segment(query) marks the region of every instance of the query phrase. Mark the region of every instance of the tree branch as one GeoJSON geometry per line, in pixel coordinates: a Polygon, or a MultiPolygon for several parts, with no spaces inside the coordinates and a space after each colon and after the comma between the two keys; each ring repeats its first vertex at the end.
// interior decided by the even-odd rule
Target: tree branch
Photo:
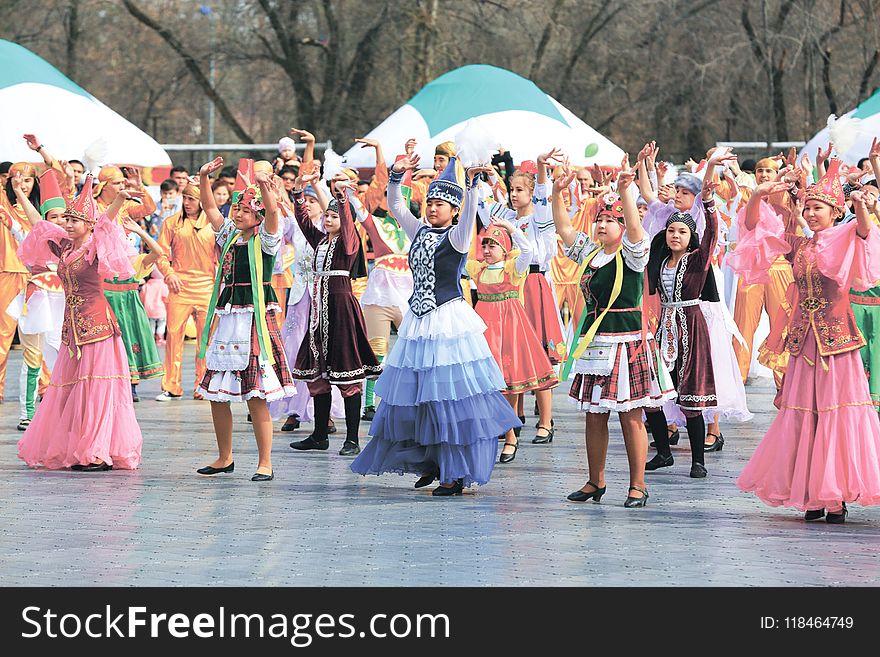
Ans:
{"type": "Polygon", "coordinates": [[[181,58],[192,76],[208,97],[212,100],[221,116],[230,126],[238,138],[248,143],[254,143],[254,139],[250,135],[236,119],[222,97],[219,96],[202,71],[197,60],[183,45],[177,37],[142,11],[132,0],[122,0],[125,7],[134,18],[158,34],[181,58]]]}

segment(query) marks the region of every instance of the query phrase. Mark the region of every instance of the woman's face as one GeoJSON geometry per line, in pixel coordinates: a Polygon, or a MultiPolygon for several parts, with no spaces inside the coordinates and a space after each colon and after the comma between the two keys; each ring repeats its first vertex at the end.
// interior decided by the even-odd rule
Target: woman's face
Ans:
{"type": "Polygon", "coordinates": [[[839,216],[840,212],[828,204],[818,200],[812,199],[806,201],[803,211],[803,216],[811,230],[815,232],[827,229],[833,226],[835,219],[839,216]]]}
{"type": "Polygon", "coordinates": [[[680,186],[675,186],[675,194],[674,205],[677,210],[685,212],[690,211],[693,207],[694,201],[696,197],[694,193],[680,186]]]}
{"type": "Polygon", "coordinates": [[[341,223],[340,222],[340,218],[338,213],[333,211],[327,211],[324,215],[324,228],[328,235],[333,235],[339,232],[341,223]]]}
{"type": "Polygon", "coordinates": [[[494,264],[500,262],[505,259],[505,253],[499,244],[493,240],[485,239],[481,242],[483,258],[487,264],[494,264]]]}
{"type": "Polygon", "coordinates": [[[64,210],[59,208],[55,208],[50,210],[46,213],[45,220],[49,222],[62,227],[66,226],[67,222],[67,218],[63,217],[64,210]]]}
{"type": "Polygon", "coordinates": [[[689,227],[683,222],[673,222],[666,228],[666,243],[672,252],[677,254],[686,252],[691,240],[691,232],[689,227]]]}
{"type": "Polygon", "coordinates": [[[515,177],[511,182],[510,195],[510,199],[514,209],[519,210],[527,208],[532,201],[532,194],[527,185],[521,177],[515,177]]]}
{"type": "Polygon", "coordinates": [[[310,219],[313,223],[317,223],[320,218],[323,211],[317,198],[312,196],[306,196],[306,208],[310,219]]]}
{"type": "Polygon", "coordinates": [[[182,201],[185,217],[190,217],[197,218],[201,210],[200,206],[199,199],[186,195],[182,196],[182,201]]]}
{"type": "Polygon", "coordinates": [[[227,203],[229,199],[230,195],[229,188],[225,185],[221,185],[216,188],[213,192],[215,202],[218,207],[221,207],[227,203]]]}
{"type": "Polygon", "coordinates": [[[639,218],[643,221],[647,213],[648,209],[647,205],[644,205],[640,204],[636,206],[639,214],[639,218]]]}
{"type": "Polygon", "coordinates": [[[595,239],[600,244],[614,244],[622,238],[623,228],[619,221],[608,215],[602,214],[597,219],[594,226],[595,232],[595,239]]]}
{"type": "Polygon", "coordinates": [[[450,225],[455,215],[455,210],[449,202],[437,199],[429,199],[426,205],[426,217],[431,226],[436,227],[445,227],[450,225]]]}
{"type": "Polygon", "coordinates": [[[449,157],[445,155],[435,154],[434,159],[434,168],[437,172],[441,172],[445,169],[449,162],[449,157]]]}
{"type": "Polygon", "coordinates": [[[67,216],[65,219],[65,230],[70,238],[75,241],[82,239],[87,236],[91,228],[89,224],[78,218],[71,216],[67,216]]]}
{"type": "Polygon", "coordinates": [[[23,194],[27,197],[29,197],[34,187],[35,180],[36,179],[32,176],[21,177],[21,185],[23,194]]]}
{"type": "Polygon", "coordinates": [[[260,223],[259,217],[249,208],[240,204],[235,204],[232,208],[230,213],[237,230],[244,232],[256,228],[260,223]]]}

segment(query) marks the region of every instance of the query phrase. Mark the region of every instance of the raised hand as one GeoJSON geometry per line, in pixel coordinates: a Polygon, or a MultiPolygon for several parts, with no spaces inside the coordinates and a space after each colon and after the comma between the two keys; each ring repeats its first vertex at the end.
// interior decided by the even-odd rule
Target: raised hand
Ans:
{"type": "Polygon", "coordinates": [[[817,151],[816,167],[821,167],[827,160],[830,156],[833,149],[833,143],[829,142],[826,152],[819,148],[817,151]]]}
{"type": "Polygon", "coordinates": [[[206,177],[219,170],[222,168],[224,163],[223,158],[218,156],[211,161],[203,165],[199,170],[199,177],[206,177]]]}
{"type": "Polygon", "coordinates": [[[545,165],[549,163],[554,165],[558,165],[562,163],[563,151],[557,147],[553,147],[549,152],[545,153],[539,154],[536,163],[545,165]]]}
{"type": "Polygon", "coordinates": [[[754,194],[760,196],[768,196],[785,191],[789,188],[790,183],[782,180],[777,181],[769,181],[761,184],[756,187],[754,194]]]}
{"type": "Polygon", "coordinates": [[[263,171],[259,171],[254,173],[254,180],[258,185],[271,187],[273,175],[271,173],[263,171]]]}
{"type": "Polygon", "coordinates": [[[392,167],[394,171],[399,173],[404,171],[417,169],[421,158],[416,154],[407,154],[406,156],[396,161],[392,167]]]}
{"type": "Polygon", "coordinates": [[[306,186],[315,184],[321,176],[317,173],[301,173],[296,179],[294,183],[294,191],[302,191],[306,186]]]}
{"type": "Polygon", "coordinates": [[[575,178],[576,172],[565,167],[564,167],[559,170],[559,175],[553,180],[553,193],[558,194],[565,191],[575,178]]]}
{"type": "Polygon", "coordinates": [[[305,143],[312,142],[313,144],[316,140],[314,135],[310,131],[295,128],[291,128],[290,131],[291,136],[295,138],[298,137],[305,143]]]}
{"type": "Polygon", "coordinates": [[[340,198],[345,197],[345,192],[349,190],[356,193],[357,189],[355,183],[346,176],[344,179],[334,179],[333,184],[335,195],[340,198]]]}
{"type": "Polygon", "coordinates": [[[370,147],[375,148],[379,148],[380,144],[377,140],[373,139],[365,138],[358,138],[353,140],[356,143],[360,143],[362,148],[366,148],[370,147]]]}
{"type": "Polygon", "coordinates": [[[503,218],[494,216],[490,218],[492,223],[499,226],[504,228],[509,234],[513,232],[515,228],[511,222],[503,218]]]}
{"type": "Polygon", "coordinates": [[[869,158],[871,159],[880,158],[880,142],[876,136],[872,141],[872,144],[869,153],[869,158]]]}
{"type": "Polygon", "coordinates": [[[814,167],[810,159],[809,155],[805,153],[802,157],[800,161],[800,167],[806,174],[809,177],[812,173],[814,167]]]}
{"type": "Polygon", "coordinates": [[[737,155],[732,152],[732,148],[728,147],[720,147],[715,149],[708,161],[707,166],[718,166],[726,162],[736,161],[737,155]]]}
{"type": "Polygon", "coordinates": [[[406,141],[404,151],[406,155],[411,156],[414,152],[417,142],[415,138],[410,138],[406,141]]]}
{"type": "Polygon", "coordinates": [[[10,178],[11,185],[14,192],[22,192],[22,179],[23,179],[21,171],[16,171],[10,178]]]}
{"type": "Polygon", "coordinates": [[[139,168],[135,167],[125,167],[123,170],[128,188],[131,189],[139,189],[143,186],[141,174],[139,168]]]}
{"type": "Polygon", "coordinates": [[[847,172],[846,179],[851,185],[858,185],[862,177],[868,173],[868,171],[864,171],[856,168],[848,173],[847,172]]]}
{"type": "Polygon", "coordinates": [[[866,196],[861,190],[855,190],[850,193],[850,199],[855,207],[857,205],[862,207],[866,207],[866,196]]]}
{"type": "Polygon", "coordinates": [[[132,232],[141,236],[146,234],[142,227],[137,222],[130,218],[126,218],[122,223],[122,227],[128,232],[132,232]]]}
{"type": "Polygon", "coordinates": [[[469,185],[473,184],[473,182],[480,173],[494,173],[494,170],[491,165],[487,163],[484,163],[476,166],[470,167],[466,170],[466,176],[468,180],[469,185]]]}
{"type": "Polygon", "coordinates": [[[696,162],[691,158],[687,158],[689,159],[685,162],[685,167],[689,172],[693,172],[696,168],[698,166],[696,162]]]}
{"type": "Polygon", "coordinates": [[[661,185],[658,190],[658,199],[661,203],[665,204],[674,197],[675,193],[674,186],[672,185],[661,185]]]}
{"type": "Polygon", "coordinates": [[[667,173],[669,169],[669,163],[665,161],[661,161],[656,163],[656,169],[658,181],[659,184],[662,184],[665,179],[667,173]]]}
{"type": "Polygon", "coordinates": [[[28,133],[23,135],[23,137],[27,143],[28,146],[31,150],[38,151],[40,147],[41,143],[37,137],[33,134],[28,133]]]}
{"type": "Polygon", "coordinates": [[[622,195],[634,180],[636,175],[636,168],[624,168],[619,172],[617,180],[617,192],[622,195]]]}

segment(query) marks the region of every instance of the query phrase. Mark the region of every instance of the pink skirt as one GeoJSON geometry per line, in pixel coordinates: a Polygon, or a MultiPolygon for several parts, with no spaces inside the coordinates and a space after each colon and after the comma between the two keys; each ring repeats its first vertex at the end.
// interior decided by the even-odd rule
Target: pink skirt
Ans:
{"type": "Polygon", "coordinates": [[[736,482],[740,489],[753,493],[770,506],[790,506],[800,510],[837,509],[842,501],[855,502],[863,506],[880,504],[880,420],[871,400],[866,376],[857,350],[820,359],[814,333],[809,331],[800,356],[791,356],[779,400],[779,413],[736,482]]]}
{"type": "Polygon", "coordinates": [[[100,459],[118,469],[136,469],[141,461],[142,435],[133,409],[128,360],[122,337],[117,336],[82,346],[80,359],[73,357],[66,345],[62,345],[46,393],[22,439],[18,442],[18,456],[32,467],[43,466],[49,469],[64,469],[76,464],[86,465],[100,459]]]}

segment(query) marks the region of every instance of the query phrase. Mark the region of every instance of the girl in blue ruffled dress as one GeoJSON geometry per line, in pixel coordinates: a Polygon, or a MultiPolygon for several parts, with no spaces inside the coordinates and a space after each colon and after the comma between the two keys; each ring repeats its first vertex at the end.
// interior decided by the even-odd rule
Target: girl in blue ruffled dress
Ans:
{"type": "Polygon", "coordinates": [[[441,484],[431,492],[436,496],[460,495],[465,486],[488,483],[496,460],[498,437],[522,424],[501,393],[507,385],[484,336],[486,325],[462,296],[460,281],[473,237],[478,200],[473,181],[476,175],[491,167],[471,167],[467,173],[469,191],[462,211],[465,192],[455,178],[456,161],[453,156],[443,173],[430,183],[426,197],[426,216],[424,222],[412,215],[405,205],[400,188],[404,172],[418,167],[419,156],[411,155],[398,160],[391,171],[388,189],[388,208],[412,241],[409,260],[415,287],[394,346],[374,390],[381,400],[369,432],[373,437],[350,467],[357,474],[410,473],[422,475],[414,487],[425,487],[438,478],[441,484]]]}

